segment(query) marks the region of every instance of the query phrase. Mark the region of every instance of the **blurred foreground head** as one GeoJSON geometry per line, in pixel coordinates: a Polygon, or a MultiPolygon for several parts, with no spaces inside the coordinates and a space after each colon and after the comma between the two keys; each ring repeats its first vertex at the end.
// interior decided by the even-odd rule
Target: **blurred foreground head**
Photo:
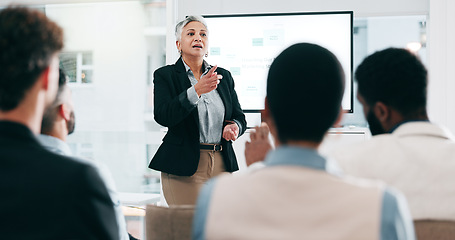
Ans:
{"type": "Polygon", "coordinates": [[[303,140],[317,143],[321,142],[326,132],[335,122],[338,118],[341,109],[341,105],[344,89],[344,72],[337,58],[328,50],[318,45],[306,43],[300,43],[291,46],[282,52],[273,62],[268,73],[267,84],[267,104],[277,132],[277,137],[280,142],[284,144],[289,141],[299,141],[303,140]]]}
{"type": "Polygon", "coordinates": [[[49,70],[49,66],[56,65],[56,67],[52,67],[50,75],[54,80],[49,83],[54,85],[51,89],[55,94],[57,89],[58,69],[58,53],[63,47],[63,31],[57,24],[50,20],[41,12],[21,7],[9,7],[0,11],[0,111],[9,111],[17,107],[24,97],[27,91],[36,83],[38,79],[44,72],[49,70]]]}

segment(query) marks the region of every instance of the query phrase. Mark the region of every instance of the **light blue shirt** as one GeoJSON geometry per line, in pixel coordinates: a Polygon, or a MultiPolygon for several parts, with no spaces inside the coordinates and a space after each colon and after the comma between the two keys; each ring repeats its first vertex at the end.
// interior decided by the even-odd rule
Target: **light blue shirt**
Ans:
{"type": "MultiPolygon", "coordinates": [[[[385,240],[414,240],[415,236],[413,224],[406,200],[402,194],[392,188],[387,188],[384,192],[382,201],[381,216],[380,239],[385,240]]],[[[265,167],[274,166],[281,166],[285,165],[292,166],[301,166],[328,172],[328,173],[339,176],[341,175],[341,171],[337,168],[336,164],[330,160],[326,160],[313,149],[287,146],[281,146],[267,155],[265,161],[265,167]]],[[[196,210],[193,222],[193,239],[205,239],[205,230],[207,215],[210,204],[211,195],[216,184],[216,177],[207,183],[202,189],[199,195],[196,207],[196,210]]]]}
{"type": "MultiPolygon", "coordinates": [[[[129,240],[129,236],[127,230],[125,219],[121,205],[115,186],[113,179],[110,173],[105,166],[95,164],[84,159],[76,158],[72,157],[74,159],[92,166],[95,168],[103,181],[107,189],[112,201],[119,229],[120,240],[129,240]]],[[[71,150],[67,143],[55,137],[41,134],[37,136],[37,138],[41,144],[48,150],[57,154],[68,156],[72,156],[71,150]]]]}
{"type": "MultiPolygon", "coordinates": [[[[220,143],[223,130],[225,110],[224,105],[218,91],[215,90],[205,94],[203,94],[199,98],[194,87],[194,86],[198,81],[195,77],[189,66],[182,60],[183,63],[192,86],[187,91],[187,98],[190,103],[190,107],[186,104],[182,104],[183,106],[187,106],[187,110],[191,111],[193,106],[197,106],[198,111],[199,121],[200,143],[205,143],[216,144],[220,143]]],[[[206,61],[203,60],[204,72],[201,77],[207,74],[211,67],[206,61]]],[[[236,123],[239,128],[239,132],[242,132],[242,128],[241,123],[234,119],[233,122],[236,123]]]]}
{"type": "Polygon", "coordinates": [[[57,154],[67,156],[72,156],[72,153],[70,147],[66,143],[59,139],[55,137],[47,135],[41,134],[38,137],[39,142],[48,150],[57,154]]]}
{"type": "MultiPolygon", "coordinates": [[[[206,143],[215,144],[220,143],[222,134],[223,128],[225,109],[224,105],[218,91],[215,90],[208,93],[202,94],[199,98],[195,90],[194,86],[198,81],[195,77],[193,73],[187,64],[183,61],[187,74],[192,86],[187,91],[187,95],[188,99],[192,105],[197,105],[199,120],[200,143],[206,143]]],[[[201,77],[207,74],[211,67],[205,60],[203,63],[204,68],[204,72],[201,77]]]]}

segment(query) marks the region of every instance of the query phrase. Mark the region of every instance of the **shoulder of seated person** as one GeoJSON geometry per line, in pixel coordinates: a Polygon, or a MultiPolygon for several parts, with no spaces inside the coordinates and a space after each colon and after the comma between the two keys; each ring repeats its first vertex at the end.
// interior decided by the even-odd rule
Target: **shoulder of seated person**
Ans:
{"type": "Polygon", "coordinates": [[[330,156],[336,157],[336,158],[345,156],[366,155],[371,154],[379,149],[383,146],[394,144],[393,142],[398,138],[392,134],[381,134],[372,137],[364,141],[337,146],[336,145],[335,149],[328,154],[330,156]]]}

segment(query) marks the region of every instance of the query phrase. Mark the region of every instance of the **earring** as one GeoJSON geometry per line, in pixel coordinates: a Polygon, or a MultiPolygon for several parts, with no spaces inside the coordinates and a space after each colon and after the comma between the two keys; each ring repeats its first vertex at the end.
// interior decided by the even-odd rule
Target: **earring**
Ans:
{"type": "Polygon", "coordinates": [[[205,55],[205,57],[208,57],[208,51],[205,55]]]}
{"type": "Polygon", "coordinates": [[[182,54],[182,50],[179,50],[180,56],[182,54]]]}

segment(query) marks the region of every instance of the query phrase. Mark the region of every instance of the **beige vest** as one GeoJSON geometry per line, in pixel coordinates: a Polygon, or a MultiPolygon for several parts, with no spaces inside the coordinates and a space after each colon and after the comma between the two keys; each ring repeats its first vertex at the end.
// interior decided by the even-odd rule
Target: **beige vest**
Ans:
{"type": "Polygon", "coordinates": [[[455,220],[455,139],[446,128],[427,122],[410,122],[400,126],[391,134],[382,134],[362,143],[343,147],[330,154],[333,159],[337,160],[346,174],[363,178],[378,179],[399,190],[406,196],[413,219],[434,219],[455,220]]]}
{"type": "Polygon", "coordinates": [[[302,167],[288,166],[279,166],[277,167],[267,167],[248,174],[224,177],[219,178],[213,190],[207,215],[206,232],[206,239],[306,239],[317,240],[344,239],[348,240],[363,239],[379,239],[380,234],[381,207],[384,188],[381,184],[369,181],[350,178],[341,178],[322,171],[302,167]]]}

